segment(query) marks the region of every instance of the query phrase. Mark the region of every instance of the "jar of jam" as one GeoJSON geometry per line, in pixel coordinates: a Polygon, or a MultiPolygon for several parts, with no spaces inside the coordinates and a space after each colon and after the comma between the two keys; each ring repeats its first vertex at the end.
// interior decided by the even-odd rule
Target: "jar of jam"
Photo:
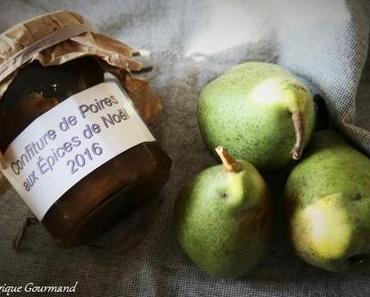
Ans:
{"type": "MultiPolygon", "coordinates": [[[[41,199],[46,192],[53,196],[51,205],[41,207],[39,218],[52,236],[62,245],[69,246],[89,241],[107,229],[115,222],[143,207],[155,198],[169,176],[171,161],[167,154],[154,139],[140,119],[134,108],[129,107],[129,102],[122,105],[118,97],[127,95],[116,87],[104,85],[104,72],[99,61],[94,57],[83,55],[67,62],[52,66],[44,66],[36,59],[21,66],[1,97],[0,104],[0,150],[8,160],[7,171],[22,181],[15,186],[15,181],[9,180],[22,196],[22,192],[30,195],[38,186],[41,199]],[[76,129],[79,120],[84,120],[82,128],[71,138],[68,130],[76,129]],[[99,117],[100,123],[87,121],[89,115],[99,117]],[[25,138],[30,135],[35,135],[39,130],[42,136],[30,139],[25,138]],[[98,93],[107,91],[103,88],[113,88],[114,93],[98,93]],[[110,113],[111,109],[117,105],[118,114],[110,113]],[[74,105],[74,116],[64,112],[71,112],[74,105]],[[77,99],[73,103],[69,103],[75,95],[77,99]],[[126,125],[124,130],[120,130],[119,125],[126,125]],[[111,152],[104,152],[109,145],[111,152]],[[25,174],[27,166],[32,168],[25,174]],[[56,145],[57,139],[62,145],[56,145]],[[104,161],[95,161],[104,157],[104,161]],[[121,149],[121,141],[125,145],[121,149]],[[73,174],[77,175],[74,180],[73,174]]],[[[31,197],[36,203],[38,197],[31,197]]]]}

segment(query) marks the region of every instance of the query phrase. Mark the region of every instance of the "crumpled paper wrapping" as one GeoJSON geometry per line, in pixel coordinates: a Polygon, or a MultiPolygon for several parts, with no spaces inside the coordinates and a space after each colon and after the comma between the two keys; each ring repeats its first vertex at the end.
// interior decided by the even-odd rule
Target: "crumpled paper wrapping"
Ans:
{"type": "Polygon", "coordinates": [[[132,72],[139,72],[145,67],[132,57],[141,53],[126,44],[100,33],[94,32],[89,23],[76,13],[68,11],[59,11],[28,20],[9,29],[0,36],[0,98],[16,75],[19,68],[33,61],[38,61],[44,66],[59,65],[84,56],[91,56],[97,59],[104,70],[111,73],[117,77],[130,96],[144,120],[151,121],[160,108],[160,103],[147,81],[132,76],[132,72]]]}

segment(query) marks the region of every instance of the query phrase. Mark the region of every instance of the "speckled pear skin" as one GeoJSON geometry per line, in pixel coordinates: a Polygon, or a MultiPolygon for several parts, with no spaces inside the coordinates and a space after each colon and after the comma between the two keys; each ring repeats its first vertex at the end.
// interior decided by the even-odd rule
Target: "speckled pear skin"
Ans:
{"type": "Polygon", "coordinates": [[[292,156],[291,152],[296,140],[292,119],[292,112],[297,111],[302,112],[303,116],[304,131],[303,144],[306,145],[310,138],[314,127],[314,109],[312,95],[305,85],[293,75],[278,65],[261,62],[248,62],[234,67],[223,75],[209,83],[203,90],[198,101],[198,122],[202,137],[212,153],[216,145],[220,143],[236,158],[249,161],[259,169],[268,170],[274,170],[284,167],[292,161],[292,156]]]}
{"type": "Polygon", "coordinates": [[[211,276],[221,278],[233,278],[243,276],[253,269],[261,259],[268,244],[271,224],[271,208],[270,199],[267,187],[263,179],[255,168],[251,164],[242,162],[242,172],[236,173],[226,172],[222,165],[209,168],[197,175],[188,186],[186,186],[177,199],[174,211],[174,220],[175,232],[183,249],[193,262],[211,276]]]}
{"type": "Polygon", "coordinates": [[[285,188],[286,203],[291,240],[298,255],[307,262],[313,265],[329,271],[339,271],[369,269],[370,261],[370,160],[364,155],[353,148],[335,131],[325,130],[314,134],[307,156],[291,172],[285,188]]]}

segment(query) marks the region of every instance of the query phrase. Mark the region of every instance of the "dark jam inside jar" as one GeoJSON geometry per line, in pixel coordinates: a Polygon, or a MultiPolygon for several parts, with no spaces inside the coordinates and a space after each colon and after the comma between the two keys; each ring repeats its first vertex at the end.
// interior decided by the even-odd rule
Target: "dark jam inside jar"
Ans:
{"type": "MultiPolygon", "coordinates": [[[[135,146],[113,158],[87,175],[61,196],[45,215],[42,221],[46,228],[59,243],[67,246],[76,245],[90,240],[98,235],[111,226],[115,221],[123,218],[153,200],[163,185],[168,180],[171,164],[171,160],[157,142],[146,142],[135,146]]],[[[12,141],[34,120],[44,113],[72,95],[91,87],[104,81],[104,72],[92,57],[84,57],[56,66],[43,67],[38,62],[34,62],[21,69],[0,102],[0,147],[3,153],[12,141]]]]}

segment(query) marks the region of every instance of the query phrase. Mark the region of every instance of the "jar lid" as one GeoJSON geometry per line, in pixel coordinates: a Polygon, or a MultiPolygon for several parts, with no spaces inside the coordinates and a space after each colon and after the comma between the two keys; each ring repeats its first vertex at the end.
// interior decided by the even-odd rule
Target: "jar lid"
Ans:
{"type": "Polygon", "coordinates": [[[0,35],[0,81],[7,77],[15,69],[19,67],[31,59],[35,53],[70,38],[92,30],[89,24],[80,16],[72,12],[66,11],[59,11],[37,17],[16,25],[0,35]]]}

